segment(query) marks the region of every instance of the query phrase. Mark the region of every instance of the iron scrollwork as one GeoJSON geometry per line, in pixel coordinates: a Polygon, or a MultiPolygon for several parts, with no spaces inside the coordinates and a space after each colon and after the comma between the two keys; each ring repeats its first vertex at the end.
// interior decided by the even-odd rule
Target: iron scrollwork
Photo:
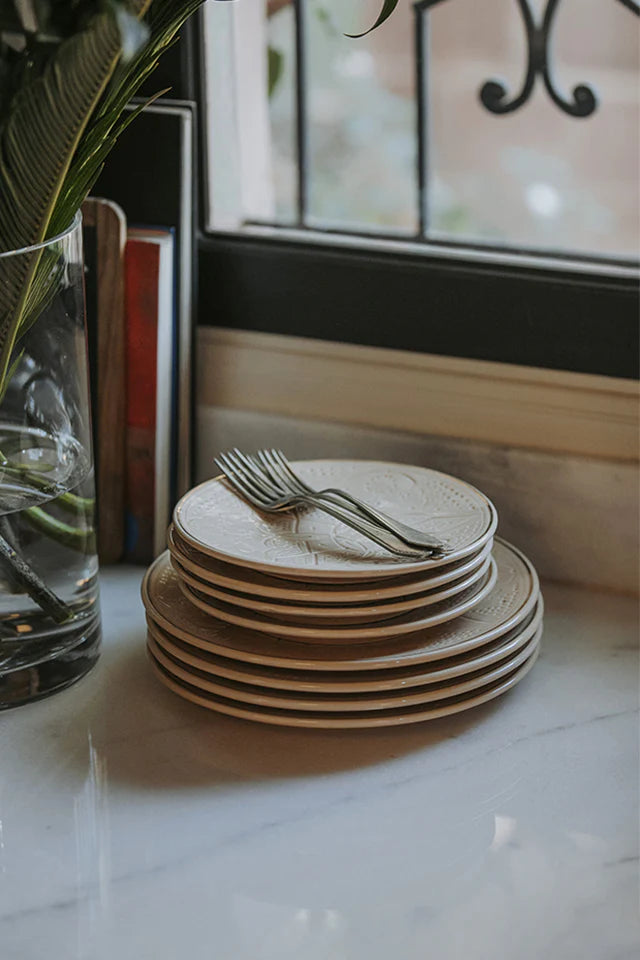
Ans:
{"type": "MultiPolygon", "coordinates": [[[[579,118],[587,117],[594,113],[598,105],[596,94],[588,84],[580,84],[574,87],[571,98],[564,98],[554,83],[550,61],[550,50],[554,19],[560,4],[560,0],[547,0],[541,22],[536,22],[529,0],[517,0],[523,23],[527,43],[528,59],[526,73],[520,92],[511,98],[505,84],[496,79],[485,81],[479,92],[480,101],[492,113],[501,115],[513,112],[525,104],[529,99],[535,86],[536,79],[539,75],[551,99],[562,111],[571,116],[579,118]]],[[[617,0],[636,15],[640,15],[640,5],[634,0],[617,0]]],[[[443,0],[424,0],[416,6],[423,11],[443,0]]]]}

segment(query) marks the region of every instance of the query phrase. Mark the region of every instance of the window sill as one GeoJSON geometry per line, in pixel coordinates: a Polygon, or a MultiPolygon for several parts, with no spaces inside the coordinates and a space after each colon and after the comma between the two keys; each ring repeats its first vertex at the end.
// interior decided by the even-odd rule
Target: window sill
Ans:
{"type": "Polygon", "coordinates": [[[456,438],[544,451],[630,461],[638,457],[639,428],[637,383],[632,380],[416,353],[257,332],[201,327],[198,331],[197,404],[374,428],[456,438]]]}

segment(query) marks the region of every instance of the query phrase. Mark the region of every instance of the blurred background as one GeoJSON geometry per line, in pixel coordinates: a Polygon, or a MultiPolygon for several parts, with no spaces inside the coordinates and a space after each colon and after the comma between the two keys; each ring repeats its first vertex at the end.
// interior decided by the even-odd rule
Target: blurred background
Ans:
{"type": "MultiPolygon", "coordinates": [[[[633,258],[638,251],[639,87],[640,41],[635,18],[622,0],[564,0],[558,6],[547,43],[552,82],[561,99],[571,102],[574,86],[587,83],[598,99],[591,116],[574,118],[554,103],[538,74],[530,97],[515,111],[499,116],[485,108],[478,93],[489,79],[504,83],[509,101],[521,91],[527,71],[528,43],[519,4],[511,0],[443,0],[419,17],[413,4],[401,0],[393,16],[375,33],[356,39],[344,36],[370,27],[380,9],[380,0],[305,0],[254,0],[240,4],[210,4],[207,9],[210,158],[210,192],[226,198],[210,215],[210,227],[262,222],[414,238],[422,232],[431,240],[559,252],[598,257],[633,258]],[[422,131],[425,173],[422,228],[417,156],[422,131]],[[415,49],[420,38],[425,52],[421,82],[415,49]],[[234,84],[216,82],[230,66],[234,84]],[[417,94],[422,83],[422,108],[417,94]]],[[[535,23],[542,22],[546,0],[530,0],[535,23]]]]}

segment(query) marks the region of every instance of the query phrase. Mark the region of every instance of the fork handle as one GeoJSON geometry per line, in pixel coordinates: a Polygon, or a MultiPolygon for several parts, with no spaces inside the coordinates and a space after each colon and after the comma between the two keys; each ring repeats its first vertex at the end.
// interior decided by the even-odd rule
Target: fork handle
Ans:
{"type": "Polygon", "coordinates": [[[332,516],[395,555],[409,560],[418,561],[433,558],[435,551],[433,547],[420,548],[416,547],[411,548],[401,540],[397,544],[392,542],[389,537],[398,540],[395,535],[376,524],[371,523],[360,515],[355,515],[353,511],[313,494],[300,494],[293,496],[289,507],[281,507],[283,511],[292,507],[297,503],[302,503],[315,507],[332,516]]]}
{"type": "Polygon", "coordinates": [[[394,519],[344,491],[336,488],[327,488],[321,491],[315,491],[314,496],[342,506],[344,501],[353,506],[360,517],[366,518],[381,526],[397,536],[404,543],[410,547],[442,552],[446,552],[446,544],[429,534],[422,534],[418,531],[394,519]]]}

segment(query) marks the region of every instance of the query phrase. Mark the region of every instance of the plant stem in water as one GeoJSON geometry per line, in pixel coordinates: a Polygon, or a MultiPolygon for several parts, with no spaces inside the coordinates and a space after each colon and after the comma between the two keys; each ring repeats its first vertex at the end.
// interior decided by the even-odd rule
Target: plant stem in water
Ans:
{"type": "Polygon", "coordinates": [[[61,544],[84,553],[93,552],[95,548],[95,536],[93,528],[75,527],[51,516],[44,510],[38,507],[33,507],[26,510],[26,515],[31,524],[36,528],[61,544]]]}
{"type": "Polygon", "coordinates": [[[73,610],[52,592],[29,565],[23,560],[5,537],[4,534],[8,532],[6,518],[0,518],[0,559],[4,560],[9,567],[14,578],[17,582],[40,607],[47,614],[57,623],[62,623],[73,618],[73,610]]]}

